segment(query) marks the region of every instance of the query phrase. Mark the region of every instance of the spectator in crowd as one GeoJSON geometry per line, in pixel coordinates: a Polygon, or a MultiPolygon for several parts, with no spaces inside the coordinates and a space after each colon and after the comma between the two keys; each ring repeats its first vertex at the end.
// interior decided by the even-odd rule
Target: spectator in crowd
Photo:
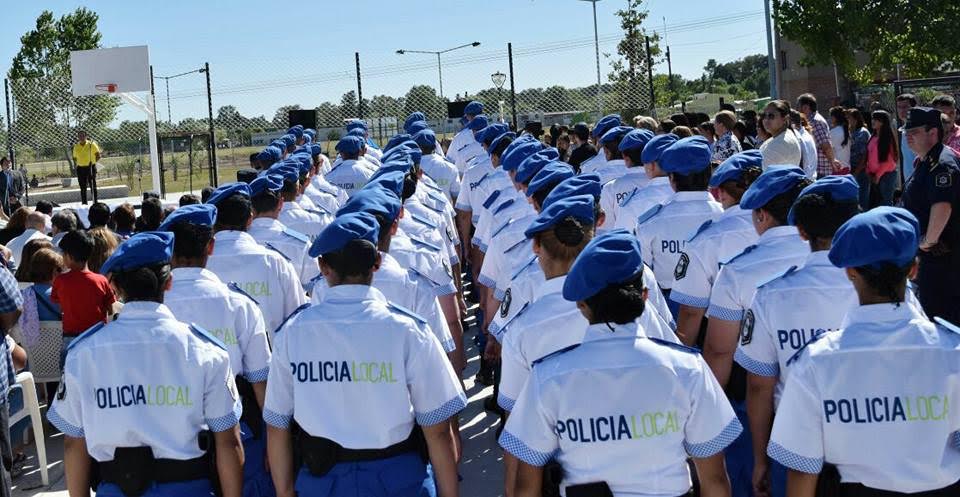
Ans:
{"type": "Polygon", "coordinates": [[[23,248],[21,255],[21,260],[18,264],[15,277],[19,282],[27,283],[34,282],[30,272],[32,268],[31,264],[33,255],[38,251],[42,249],[50,249],[56,251],[56,249],[48,238],[35,239],[28,242],[23,248]]]}
{"type": "MultiPolygon", "coordinates": [[[[740,141],[742,150],[752,150],[757,148],[753,145],[757,141],[755,138],[751,140],[747,140],[748,137],[746,124],[741,121],[737,121],[734,125],[734,127],[732,131],[734,136],[740,141]]],[[[753,131],[756,133],[756,126],[753,131]]]]}
{"type": "MultiPolygon", "coordinates": [[[[216,189],[212,186],[205,186],[201,191],[201,202],[206,203],[209,198],[216,189]]],[[[446,153],[447,149],[444,149],[446,153]]]]}
{"type": "Polygon", "coordinates": [[[956,125],[957,117],[957,113],[956,102],[953,96],[942,94],[934,98],[931,102],[931,106],[941,112],[945,116],[943,144],[960,154],[960,126],[956,125]]]}
{"type": "Polygon", "coordinates": [[[684,138],[688,137],[693,136],[693,131],[687,126],[683,125],[681,126],[677,126],[673,128],[672,132],[680,138],[684,138]]]}
{"type": "MultiPolygon", "coordinates": [[[[11,337],[6,334],[16,325],[22,310],[23,299],[17,283],[12,274],[5,270],[0,270],[0,325],[6,338],[0,345],[0,450],[3,458],[4,466],[8,467],[12,460],[12,449],[10,440],[9,411],[7,400],[10,388],[15,382],[14,350],[17,348],[11,337]]],[[[7,497],[11,495],[12,482],[9,472],[0,467],[0,496],[7,497]]],[[[24,358],[21,352],[20,359],[24,358]]]]}
{"type": "Polygon", "coordinates": [[[897,96],[896,101],[897,116],[900,123],[898,129],[899,137],[899,149],[901,154],[900,161],[900,183],[904,186],[911,176],[914,170],[914,164],[916,160],[916,156],[907,143],[907,136],[903,127],[905,123],[910,109],[917,106],[918,101],[913,94],[905,93],[897,96]]]}
{"type": "Polygon", "coordinates": [[[830,138],[830,127],[826,120],[817,110],[817,102],[815,97],[809,92],[798,97],[798,107],[800,111],[807,119],[812,130],[812,134],[817,147],[817,178],[834,174],[835,157],[830,138]]]}
{"type": "Polygon", "coordinates": [[[93,249],[88,261],[88,267],[91,272],[99,273],[102,264],[108,259],[119,244],[117,236],[106,227],[99,227],[88,230],[88,232],[94,243],[93,249]]]}
{"type": "Polygon", "coordinates": [[[829,111],[831,124],[830,133],[830,142],[835,155],[834,170],[834,174],[846,174],[850,167],[851,144],[850,139],[850,134],[844,108],[839,106],[831,107],[829,111]]]}
{"type": "Polygon", "coordinates": [[[711,150],[716,139],[715,127],[714,127],[713,123],[708,120],[701,123],[698,127],[699,134],[705,138],[711,146],[711,150]]]}
{"type": "Polygon", "coordinates": [[[81,203],[87,206],[87,189],[89,185],[92,192],[93,201],[97,202],[96,171],[97,165],[101,157],[101,150],[96,142],[88,139],[86,132],[81,130],[77,134],[77,142],[73,147],[72,155],[76,168],[76,175],[80,187],[81,197],[81,203]]]}
{"type": "Polygon", "coordinates": [[[793,128],[800,139],[803,157],[801,166],[808,178],[812,179],[815,178],[818,163],[816,143],[812,134],[812,130],[805,116],[795,109],[792,109],[790,115],[793,128]]]}
{"type": "Polygon", "coordinates": [[[867,159],[867,146],[871,136],[870,132],[866,127],[862,113],[857,109],[851,108],[844,111],[850,136],[850,162],[851,174],[855,176],[860,188],[859,192],[860,196],[859,201],[862,210],[867,210],[870,204],[869,197],[869,178],[866,171],[867,159]]]}
{"type": "Polygon", "coordinates": [[[572,144],[569,152],[569,156],[567,161],[575,170],[579,171],[581,164],[586,160],[596,155],[597,151],[593,144],[589,143],[590,131],[586,123],[577,123],[574,127],[570,136],[572,140],[572,144]]]}
{"type": "Polygon", "coordinates": [[[0,231],[0,245],[6,245],[14,238],[22,234],[26,229],[25,225],[27,217],[30,213],[30,209],[26,207],[22,207],[13,213],[5,226],[0,231]]]}
{"type": "Polygon", "coordinates": [[[135,211],[132,205],[128,203],[124,203],[114,209],[111,215],[110,226],[113,231],[123,240],[129,238],[134,232],[136,217],[135,211]]]}
{"type": "Polygon", "coordinates": [[[59,275],[54,279],[51,300],[60,305],[63,312],[63,330],[66,347],[67,338],[73,338],[97,323],[105,322],[116,300],[113,290],[105,277],[89,270],[87,264],[94,247],[94,241],[90,235],[82,231],[71,231],[62,238],[60,248],[63,254],[63,265],[69,270],[59,275]]]}
{"type": "Polygon", "coordinates": [[[63,270],[63,257],[50,247],[37,250],[30,259],[29,281],[33,283],[28,290],[34,292],[37,303],[37,320],[42,321],[59,321],[63,318],[60,306],[52,300],[53,281],[63,270]]]}
{"type": "Polygon", "coordinates": [[[753,149],[757,149],[760,143],[757,138],[757,127],[759,120],[756,111],[752,110],[745,110],[742,114],[742,121],[745,126],[744,137],[741,141],[741,144],[744,150],[753,149]]]}
{"type": "Polygon", "coordinates": [[[793,129],[790,117],[790,105],[784,100],[773,100],[767,104],[761,116],[764,128],[771,136],[760,145],[760,149],[763,159],[762,163],[764,170],[771,165],[782,165],[801,166],[802,160],[802,148],[799,139],[793,129]]]}
{"type": "Polygon", "coordinates": [[[671,115],[668,119],[671,121],[677,126],[684,126],[689,127],[689,123],[686,114],[680,113],[671,115]]]}
{"type": "Polygon", "coordinates": [[[162,222],[164,213],[162,204],[159,199],[151,197],[144,200],[141,205],[141,213],[139,218],[137,218],[135,232],[153,231],[157,230],[162,222]]]}
{"type": "Polygon", "coordinates": [[[714,127],[718,138],[715,143],[713,149],[713,154],[711,160],[714,162],[721,162],[733,155],[742,151],[741,140],[732,133],[737,122],[736,114],[728,110],[724,110],[717,113],[714,117],[714,127]]]}
{"type": "Polygon", "coordinates": [[[566,162],[566,161],[569,156],[569,152],[571,144],[570,138],[568,134],[563,134],[558,137],[556,147],[559,153],[559,160],[566,162]]]}
{"type": "Polygon", "coordinates": [[[668,134],[672,132],[672,131],[677,125],[675,122],[669,119],[663,119],[658,125],[656,131],[657,134],[668,134]]]}
{"type": "Polygon", "coordinates": [[[63,237],[70,232],[78,229],[76,217],[67,209],[63,209],[54,214],[51,220],[53,228],[51,232],[52,238],[52,242],[54,246],[58,246],[63,237]]]}
{"type": "MultiPolygon", "coordinates": [[[[769,133],[761,120],[757,125],[757,143],[763,143],[772,136],[769,133]]],[[[735,131],[735,136],[739,137],[743,135],[743,131],[742,130],[744,126],[742,122],[738,122],[735,131]]]]}
{"type": "Polygon", "coordinates": [[[13,177],[14,171],[11,170],[11,162],[9,158],[5,156],[0,159],[0,207],[2,207],[3,214],[8,216],[12,213],[9,200],[13,193],[13,177]]]}
{"type": "Polygon", "coordinates": [[[106,204],[99,202],[95,202],[89,209],[88,214],[89,228],[92,229],[100,227],[106,227],[109,223],[111,213],[109,208],[106,204]]]}
{"type": "Polygon", "coordinates": [[[657,121],[653,118],[649,116],[638,116],[634,118],[635,127],[643,129],[647,129],[652,132],[656,133],[658,125],[657,121]]]}
{"type": "Polygon", "coordinates": [[[25,259],[21,256],[25,247],[30,241],[38,239],[47,240],[52,240],[49,236],[45,235],[45,228],[47,219],[47,215],[37,212],[30,212],[27,216],[24,225],[24,230],[22,234],[9,241],[6,245],[11,252],[15,263],[19,266],[25,263],[25,259]]]}
{"type": "Polygon", "coordinates": [[[9,204],[12,211],[14,211],[22,206],[21,200],[26,191],[27,185],[27,176],[26,169],[22,163],[19,169],[13,167],[10,171],[11,177],[9,200],[9,204]]]}
{"type": "Polygon", "coordinates": [[[182,207],[188,205],[193,205],[201,203],[201,199],[196,195],[192,194],[185,194],[180,197],[179,202],[179,206],[182,207]]]}
{"type": "MultiPolygon", "coordinates": [[[[860,204],[864,210],[880,205],[885,206],[893,206],[893,199],[897,184],[896,160],[899,155],[896,138],[894,134],[889,113],[883,110],[873,111],[871,118],[871,124],[874,134],[869,139],[867,147],[866,172],[869,177],[867,186],[869,205],[860,204]]],[[[864,185],[861,185],[861,201],[862,203],[864,185]]]]}

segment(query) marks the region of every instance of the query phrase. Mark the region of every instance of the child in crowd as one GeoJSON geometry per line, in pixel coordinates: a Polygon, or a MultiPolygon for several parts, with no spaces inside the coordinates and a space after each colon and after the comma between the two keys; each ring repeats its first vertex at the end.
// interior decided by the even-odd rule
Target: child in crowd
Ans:
{"type": "Polygon", "coordinates": [[[69,271],[59,275],[54,280],[50,299],[61,307],[63,314],[63,332],[65,339],[73,338],[97,323],[105,322],[116,299],[115,295],[108,281],[104,276],[90,271],[86,265],[94,247],[94,242],[90,235],[82,231],[70,231],[62,239],[59,247],[63,254],[63,264],[69,271]]]}

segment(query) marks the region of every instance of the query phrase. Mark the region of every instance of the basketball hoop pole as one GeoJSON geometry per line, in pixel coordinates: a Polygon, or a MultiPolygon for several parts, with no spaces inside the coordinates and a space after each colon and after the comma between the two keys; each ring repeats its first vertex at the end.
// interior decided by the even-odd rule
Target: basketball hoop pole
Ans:
{"type": "Polygon", "coordinates": [[[127,102],[141,110],[147,115],[148,119],[149,148],[151,165],[152,181],[152,189],[159,194],[161,192],[160,177],[160,173],[156,124],[156,115],[152,99],[142,100],[134,95],[125,93],[118,94],[127,102]]]}

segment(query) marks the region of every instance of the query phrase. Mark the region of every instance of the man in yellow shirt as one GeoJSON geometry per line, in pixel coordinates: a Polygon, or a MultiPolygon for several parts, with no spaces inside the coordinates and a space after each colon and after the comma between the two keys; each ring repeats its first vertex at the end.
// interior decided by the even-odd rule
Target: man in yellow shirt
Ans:
{"type": "Polygon", "coordinates": [[[73,157],[76,167],[76,173],[81,191],[81,200],[83,205],[87,205],[87,190],[88,182],[92,191],[93,203],[97,203],[96,174],[96,166],[101,157],[101,151],[98,145],[93,141],[87,139],[86,131],[78,131],[78,142],[73,147],[73,157]]]}

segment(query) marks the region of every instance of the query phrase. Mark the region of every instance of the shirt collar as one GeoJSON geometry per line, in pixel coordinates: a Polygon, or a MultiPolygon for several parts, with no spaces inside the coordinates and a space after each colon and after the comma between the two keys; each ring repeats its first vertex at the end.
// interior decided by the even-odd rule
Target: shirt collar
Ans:
{"type": "Polygon", "coordinates": [[[386,304],[387,300],[381,292],[375,288],[368,285],[347,284],[343,285],[337,285],[329,288],[326,292],[324,302],[349,303],[373,300],[386,304]]]}
{"type": "Polygon", "coordinates": [[[786,226],[778,226],[769,229],[759,236],[757,244],[767,243],[776,238],[781,238],[791,236],[799,236],[796,226],[788,225],[786,226]]]}
{"type": "Polygon", "coordinates": [[[696,201],[701,201],[714,200],[708,191],[683,191],[681,192],[675,192],[671,200],[673,202],[696,201]]]}
{"type": "Polygon", "coordinates": [[[753,212],[748,210],[743,209],[737,204],[724,210],[720,217],[720,218],[733,217],[749,217],[753,212]]]}
{"type": "Polygon", "coordinates": [[[814,251],[808,254],[804,262],[802,267],[814,266],[819,267],[835,267],[829,260],[828,256],[829,254],[829,250],[823,250],[819,251],[814,251]]]}
{"type": "Polygon", "coordinates": [[[562,275],[547,280],[536,289],[535,293],[534,300],[538,300],[546,295],[556,293],[561,293],[567,275],[562,275]]]}
{"type": "Polygon", "coordinates": [[[889,303],[865,305],[860,305],[855,307],[849,311],[846,317],[846,324],[847,326],[859,323],[869,323],[901,321],[908,321],[914,319],[926,319],[914,306],[902,301],[900,304],[889,303]]]}
{"type": "Polygon", "coordinates": [[[163,304],[147,301],[136,301],[132,302],[124,303],[118,319],[120,321],[135,319],[141,319],[150,317],[154,318],[159,317],[163,318],[176,319],[168,307],[163,304]]]}
{"type": "Polygon", "coordinates": [[[212,272],[204,268],[196,267],[181,267],[172,269],[173,282],[182,281],[194,281],[201,280],[220,281],[218,277],[212,272]]]}
{"type": "Polygon", "coordinates": [[[583,340],[584,343],[594,341],[614,339],[632,338],[634,339],[640,336],[639,329],[639,325],[635,322],[624,324],[614,324],[602,323],[592,324],[588,326],[585,332],[583,340]]]}
{"type": "Polygon", "coordinates": [[[668,176],[660,176],[650,179],[648,184],[652,186],[666,186],[670,187],[669,178],[668,176]]]}
{"type": "Polygon", "coordinates": [[[252,220],[251,228],[262,228],[277,231],[284,229],[284,225],[276,219],[268,217],[259,217],[252,220]]]}
{"type": "Polygon", "coordinates": [[[226,230],[215,233],[214,237],[217,242],[229,242],[252,243],[256,243],[254,239],[246,232],[242,231],[229,230],[226,230]]]}
{"type": "Polygon", "coordinates": [[[606,167],[623,166],[625,167],[625,161],[622,159],[616,159],[612,160],[606,161],[605,165],[606,167]]]}

